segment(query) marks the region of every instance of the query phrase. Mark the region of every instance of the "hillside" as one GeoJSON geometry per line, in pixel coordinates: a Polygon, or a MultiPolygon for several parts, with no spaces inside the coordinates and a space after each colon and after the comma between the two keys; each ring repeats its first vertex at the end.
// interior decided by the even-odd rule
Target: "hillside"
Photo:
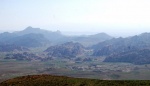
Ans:
{"type": "Polygon", "coordinates": [[[84,54],[84,50],[85,48],[80,44],[78,43],[69,42],[59,45],[52,46],[46,49],[45,52],[48,52],[48,56],[51,57],[65,57],[69,58],[76,57],[76,56],[84,54]]]}
{"type": "Polygon", "coordinates": [[[148,86],[150,85],[150,81],[128,81],[130,80],[126,81],[118,81],[112,80],[114,81],[104,80],[88,79],[79,78],[75,78],[60,76],[43,75],[31,75],[29,76],[25,76],[12,79],[5,81],[1,83],[0,84],[2,86],[142,86],[140,85],[144,86],[148,86]]]}

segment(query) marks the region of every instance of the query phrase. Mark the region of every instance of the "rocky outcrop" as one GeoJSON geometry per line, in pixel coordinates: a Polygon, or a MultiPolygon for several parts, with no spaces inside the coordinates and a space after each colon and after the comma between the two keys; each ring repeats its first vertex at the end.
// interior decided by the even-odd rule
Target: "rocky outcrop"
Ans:
{"type": "Polygon", "coordinates": [[[19,53],[9,54],[6,55],[5,59],[13,59],[21,61],[28,60],[26,61],[39,60],[43,59],[39,56],[32,53],[24,52],[23,53],[19,53]]]}
{"type": "Polygon", "coordinates": [[[48,56],[53,57],[65,57],[70,58],[78,56],[84,54],[84,50],[85,48],[80,44],[78,43],[68,42],[60,45],[52,46],[46,49],[46,50],[44,51],[48,53],[48,56]]]}

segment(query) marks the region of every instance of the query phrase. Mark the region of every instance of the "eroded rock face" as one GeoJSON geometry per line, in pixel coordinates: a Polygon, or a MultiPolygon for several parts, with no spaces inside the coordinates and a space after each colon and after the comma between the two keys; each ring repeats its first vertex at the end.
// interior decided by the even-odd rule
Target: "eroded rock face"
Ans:
{"type": "Polygon", "coordinates": [[[52,46],[46,49],[45,52],[48,52],[48,55],[52,57],[65,57],[70,58],[75,57],[84,53],[84,49],[86,49],[80,44],[78,43],[68,42],[60,45],[52,46]]]}

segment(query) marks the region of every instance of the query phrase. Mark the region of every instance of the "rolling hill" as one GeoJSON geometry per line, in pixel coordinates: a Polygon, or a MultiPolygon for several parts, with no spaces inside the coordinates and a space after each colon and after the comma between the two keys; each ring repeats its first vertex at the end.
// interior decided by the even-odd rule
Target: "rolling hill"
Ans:
{"type": "Polygon", "coordinates": [[[148,86],[150,85],[150,81],[146,80],[148,81],[142,80],[144,81],[137,80],[133,81],[135,80],[127,80],[121,81],[111,80],[113,81],[107,80],[101,80],[91,79],[75,78],[67,77],[63,76],[59,76],[45,75],[27,75],[29,76],[25,76],[19,77],[5,81],[1,83],[0,82],[0,86],[148,86]]]}

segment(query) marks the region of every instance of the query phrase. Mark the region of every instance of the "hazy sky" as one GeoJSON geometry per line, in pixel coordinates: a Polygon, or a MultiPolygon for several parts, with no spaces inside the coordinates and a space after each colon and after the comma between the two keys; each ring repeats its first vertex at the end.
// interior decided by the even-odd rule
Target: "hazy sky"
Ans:
{"type": "Polygon", "coordinates": [[[98,32],[105,32],[111,35],[116,36],[125,36],[134,34],[138,34],[144,32],[150,32],[150,0],[0,0],[0,31],[9,31],[22,30],[28,26],[37,27],[41,27],[39,28],[50,30],[52,31],[59,30],[63,32],[75,32],[74,34],[78,32],[86,33],[90,34],[98,32]]]}

